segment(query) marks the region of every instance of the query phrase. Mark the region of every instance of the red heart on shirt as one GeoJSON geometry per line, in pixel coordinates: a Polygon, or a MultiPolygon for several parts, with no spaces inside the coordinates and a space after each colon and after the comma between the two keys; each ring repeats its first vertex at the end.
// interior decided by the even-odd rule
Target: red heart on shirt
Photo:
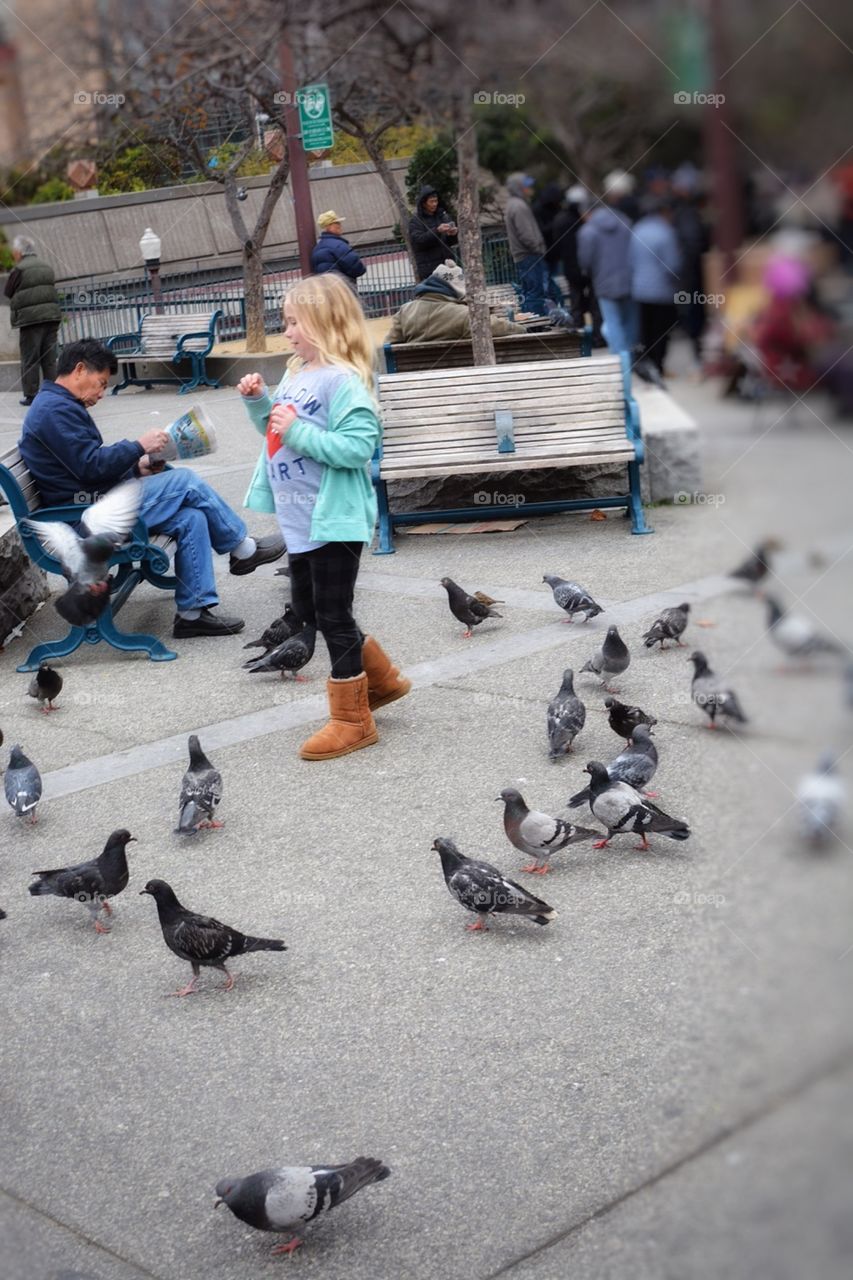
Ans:
{"type": "Polygon", "coordinates": [[[281,440],[279,434],[268,427],[266,434],[266,441],[268,456],[271,460],[281,447],[281,440]]]}

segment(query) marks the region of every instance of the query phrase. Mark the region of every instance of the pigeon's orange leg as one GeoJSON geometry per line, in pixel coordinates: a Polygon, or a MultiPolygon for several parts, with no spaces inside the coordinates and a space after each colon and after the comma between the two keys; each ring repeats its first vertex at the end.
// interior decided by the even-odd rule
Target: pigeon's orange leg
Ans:
{"type": "Polygon", "coordinates": [[[520,871],[526,873],[543,875],[548,873],[550,869],[548,864],[540,865],[537,861],[520,868],[520,871]]]}
{"type": "Polygon", "coordinates": [[[465,925],[467,931],[488,931],[488,927],[484,922],[482,918],[479,918],[476,923],[465,925]]]}
{"type": "Polygon", "coordinates": [[[271,1255],[287,1254],[291,1255],[296,1249],[302,1245],[303,1241],[296,1236],[292,1240],[285,1244],[274,1247],[271,1251],[271,1255]]]}
{"type": "Polygon", "coordinates": [[[606,847],[609,843],[610,836],[602,840],[593,842],[592,847],[598,849],[606,847]]]}
{"type": "Polygon", "coordinates": [[[651,791],[644,791],[643,794],[646,798],[650,798],[652,799],[659,798],[659,793],[651,791]]]}
{"type": "Polygon", "coordinates": [[[210,819],[208,820],[204,820],[199,823],[196,829],[197,830],[204,828],[207,829],[220,829],[224,827],[224,821],[220,820],[210,819]]]}
{"type": "Polygon", "coordinates": [[[104,912],[110,917],[113,913],[111,906],[107,898],[103,898],[101,903],[101,907],[104,912]]]}
{"type": "Polygon", "coordinates": [[[644,833],[642,844],[634,846],[635,850],[647,851],[649,850],[649,846],[646,835],[644,833]]]}
{"type": "Polygon", "coordinates": [[[222,968],[226,975],[226,980],[221,989],[225,991],[229,991],[233,988],[235,980],[232,974],[231,974],[223,964],[222,968]]]}
{"type": "Polygon", "coordinates": [[[170,997],[182,997],[197,993],[196,992],[196,987],[197,977],[195,974],[190,982],[184,987],[170,993],[165,993],[167,998],[170,997]]]}
{"type": "Polygon", "coordinates": [[[94,925],[96,933],[103,934],[109,934],[111,931],[109,927],[105,925],[99,920],[95,918],[94,925]]]}

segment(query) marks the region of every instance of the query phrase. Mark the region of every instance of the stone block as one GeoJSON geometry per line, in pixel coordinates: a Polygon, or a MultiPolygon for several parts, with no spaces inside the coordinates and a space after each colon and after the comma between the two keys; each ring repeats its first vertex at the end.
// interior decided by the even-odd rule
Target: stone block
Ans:
{"type": "Polygon", "coordinates": [[[23,548],[15,527],[10,527],[0,534],[0,647],[8,638],[50,595],[47,575],[30,561],[23,548]]]}

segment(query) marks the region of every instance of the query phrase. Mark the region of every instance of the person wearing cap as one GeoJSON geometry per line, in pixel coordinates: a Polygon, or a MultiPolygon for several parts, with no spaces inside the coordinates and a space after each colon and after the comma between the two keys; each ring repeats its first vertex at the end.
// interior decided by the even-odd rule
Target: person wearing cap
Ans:
{"type": "Polygon", "coordinates": [[[332,209],[321,214],[316,221],[321,233],[317,243],[311,252],[311,262],[312,272],[318,275],[330,272],[335,272],[342,276],[357,295],[356,280],[366,272],[366,267],[356,251],[342,235],[342,224],[345,219],[332,209]]]}
{"type": "Polygon", "coordinates": [[[432,275],[433,271],[452,256],[452,251],[457,239],[457,229],[455,221],[443,206],[439,193],[434,187],[426,185],[421,188],[414,213],[409,222],[408,232],[414,255],[418,281],[422,282],[432,275]]]}
{"type": "Polygon", "coordinates": [[[509,249],[516,267],[523,295],[522,310],[541,315],[546,315],[545,295],[548,276],[545,240],[531,206],[531,202],[535,183],[534,178],[522,173],[512,173],[506,181],[507,198],[504,215],[509,249]]]}
{"type": "MultiPolygon", "coordinates": [[[[465,280],[462,269],[450,258],[446,263],[439,265],[431,275],[416,287],[413,299],[405,304],[394,317],[391,329],[385,339],[385,343],[400,343],[438,341],[448,341],[471,338],[470,316],[466,298],[465,280]]],[[[492,333],[496,337],[525,332],[523,328],[500,316],[492,316],[490,320],[492,333]]]]}

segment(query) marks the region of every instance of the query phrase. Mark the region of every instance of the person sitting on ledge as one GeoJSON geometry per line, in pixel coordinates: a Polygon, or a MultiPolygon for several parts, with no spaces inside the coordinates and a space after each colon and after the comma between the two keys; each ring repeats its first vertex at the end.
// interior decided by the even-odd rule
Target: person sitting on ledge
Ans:
{"type": "MultiPolygon", "coordinates": [[[[386,343],[409,343],[435,341],[446,341],[471,338],[470,318],[463,270],[452,260],[448,260],[436,268],[431,275],[415,288],[413,299],[402,307],[393,320],[392,327],[385,339],[386,343]]],[[[490,320],[493,337],[525,332],[524,328],[501,316],[492,315],[490,320]]]]}
{"type": "Polygon", "coordinates": [[[19,448],[45,506],[73,504],[89,505],[120,482],[135,476],[143,478],[143,496],[140,514],[150,531],[167,533],[176,539],[174,570],[176,576],[174,638],[232,635],[244,629],[244,620],[213,612],[219,602],[213,570],[212,552],[230,553],[230,574],[243,575],[282,556],[287,548],[279,534],[256,540],[248,535],[245,523],[208,484],[187,467],[164,469],[164,462],[151,457],[164,449],[169,436],[162,428],[149,429],[139,438],[106,445],[89,410],[102,398],[117,367],[116,356],[98,340],[84,339],[65,346],[59,356],[55,381],[44,381],[25,417],[19,448]]]}

